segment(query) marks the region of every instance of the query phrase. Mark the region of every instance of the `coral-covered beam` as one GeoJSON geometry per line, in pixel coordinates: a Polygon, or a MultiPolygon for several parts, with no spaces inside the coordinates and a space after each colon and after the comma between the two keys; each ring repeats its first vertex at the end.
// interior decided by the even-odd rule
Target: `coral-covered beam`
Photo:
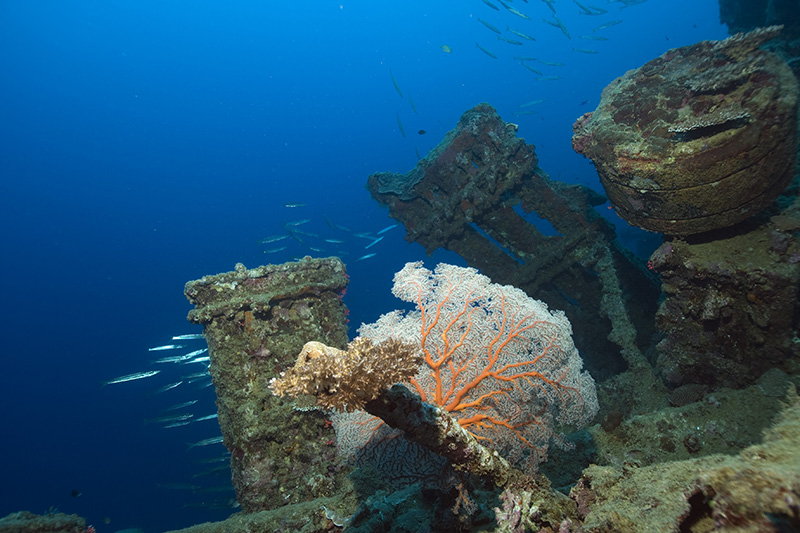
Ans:
{"type": "Polygon", "coordinates": [[[457,420],[443,409],[423,402],[418,396],[402,385],[395,385],[389,389],[382,391],[376,398],[366,403],[365,410],[369,413],[380,418],[390,426],[404,431],[406,437],[424,446],[447,459],[456,469],[466,471],[499,486],[504,486],[522,475],[494,450],[490,450],[481,445],[472,434],[461,426],[457,420]]]}

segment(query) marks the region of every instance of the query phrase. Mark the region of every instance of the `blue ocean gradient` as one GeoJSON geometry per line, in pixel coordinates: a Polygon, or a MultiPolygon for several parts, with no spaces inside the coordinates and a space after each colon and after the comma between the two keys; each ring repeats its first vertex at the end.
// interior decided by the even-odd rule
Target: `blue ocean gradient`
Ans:
{"type": "MultiPolygon", "coordinates": [[[[341,254],[352,280],[345,300],[351,311],[351,329],[399,306],[390,293],[393,274],[409,260],[463,262],[445,251],[428,258],[419,245],[406,243],[402,226],[387,230],[378,244],[353,233],[376,232],[394,223],[364,188],[368,174],[378,171],[408,172],[454,126],[463,112],[481,102],[491,103],[536,149],[542,167],[552,178],[601,190],[593,166],[570,149],[571,126],[578,116],[594,109],[606,84],[671,48],[726,36],[713,0],[653,0],[621,9],[620,2],[585,0],[609,11],[601,16],[584,16],[575,2],[558,0],[553,4],[572,39],[541,19],[555,20],[547,4],[538,0],[512,2],[529,20],[478,0],[406,1],[64,1],[0,1],[0,237],[2,289],[0,400],[2,412],[0,516],[26,509],[40,514],[50,509],[83,515],[101,532],[139,526],[149,533],[224,518],[237,509],[224,506],[233,493],[211,494],[176,488],[172,484],[219,486],[230,482],[226,474],[197,475],[212,466],[193,461],[222,454],[222,445],[187,449],[187,444],[220,434],[215,420],[169,429],[143,422],[168,406],[197,397],[196,417],[214,412],[213,389],[192,385],[153,395],[177,374],[174,366],[151,378],[101,387],[103,380],[156,367],[150,347],[169,343],[173,335],[201,331],[184,320],[190,306],[182,294],[185,281],[232,269],[238,261],[250,267],[313,255],[341,254]],[[283,224],[305,220],[299,227],[329,240],[343,240],[318,253],[291,239],[264,245],[259,240],[284,233],[283,224]],[[505,31],[508,26],[537,38],[518,47],[499,40],[477,18],[505,31]],[[541,81],[513,57],[529,56],[566,65],[536,67],[559,80],[541,81]],[[523,108],[539,114],[515,115],[520,105],[538,99],[546,102],[523,108]],[[601,30],[592,29],[615,19],[623,22],[601,30]],[[608,41],[580,39],[580,35],[601,35],[608,41]],[[595,49],[598,54],[577,53],[573,48],[595,49]],[[498,56],[493,60],[476,43],[498,56]]],[[[658,240],[621,224],[620,232],[627,244],[646,257],[658,240]]]]}

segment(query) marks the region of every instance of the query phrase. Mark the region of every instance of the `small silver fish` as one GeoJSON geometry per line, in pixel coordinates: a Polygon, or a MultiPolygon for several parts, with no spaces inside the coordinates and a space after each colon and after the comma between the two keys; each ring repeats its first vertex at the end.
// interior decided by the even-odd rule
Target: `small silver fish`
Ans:
{"type": "Polygon", "coordinates": [[[513,45],[522,46],[523,44],[522,42],[515,40],[507,38],[501,35],[498,35],[497,38],[502,41],[506,42],[513,45]]]}
{"type": "Polygon", "coordinates": [[[614,26],[623,22],[623,20],[615,20],[611,21],[596,27],[591,30],[594,32],[608,28],[614,26]]]}
{"type": "Polygon", "coordinates": [[[397,224],[393,224],[391,225],[386,227],[377,232],[376,235],[380,235],[393,229],[399,225],[397,224]]]}
{"type": "Polygon", "coordinates": [[[188,445],[188,449],[196,447],[204,446],[221,443],[223,442],[223,436],[218,436],[191,443],[188,445]]]}
{"type": "Polygon", "coordinates": [[[289,238],[289,235],[274,235],[276,236],[272,236],[266,237],[264,238],[259,241],[260,244],[268,244],[281,241],[282,240],[289,238]]]}
{"type": "Polygon", "coordinates": [[[176,356],[172,356],[161,358],[151,362],[155,364],[168,363],[175,363],[183,361],[189,359],[194,356],[181,355],[176,356]]]}
{"type": "Polygon", "coordinates": [[[152,348],[149,348],[148,351],[159,351],[168,350],[179,349],[185,347],[185,345],[174,345],[170,344],[172,345],[165,345],[152,348]]]}
{"type": "Polygon", "coordinates": [[[376,253],[371,253],[362,256],[355,260],[358,261],[365,260],[373,257],[377,255],[376,253]]]}
{"type": "Polygon", "coordinates": [[[541,76],[545,74],[541,71],[534,68],[529,65],[523,63],[523,66],[532,72],[536,74],[541,76]]]}
{"type": "Polygon", "coordinates": [[[305,207],[308,205],[305,203],[288,203],[284,204],[284,207],[289,208],[296,208],[305,207]]]}
{"type": "Polygon", "coordinates": [[[382,236],[373,240],[371,243],[364,247],[367,249],[373,246],[385,238],[382,236]]]}
{"type": "Polygon", "coordinates": [[[218,414],[214,412],[214,414],[196,418],[193,420],[196,422],[204,421],[218,418],[218,414]]]}
{"type": "Polygon", "coordinates": [[[520,105],[517,107],[524,108],[540,104],[545,102],[545,100],[543,99],[538,99],[536,100],[530,101],[526,103],[520,105]]]}
{"type": "Polygon", "coordinates": [[[537,40],[533,37],[529,35],[519,31],[511,28],[507,26],[507,30],[511,33],[519,37],[532,41],[536,41],[537,40]]]}
{"type": "Polygon", "coordinates": [[[160,370],[152,370],[154,371],[139,372],[123,376],[104,382],[103,381],[103,386],[111,384],[114,384],[132,381],[154,376],[160,372],[160,370]]]}
{"type": "Polygon", "coordinates": [[[498,34],[498,35],[502,33],[499,29],[487,22],[480,18],[478,18],[478,21],[482,23],[485,27],[494,32],[498,34]]]}
{"type": "Polygon", "coordinates": [[[192,422],[188,421],[180,421],[172,423],[162,426],[165,429],[179,427],[185,426],[190,424],[192,422]]]}
{"type": "Polygon", "coordinates": [[[399,130],[402,136],[405,138],[406,136],[405,132],[399,113],[396,112],[396,118],[399,130]]]}
{"type": "Polygon", "coordinates": [[[412,109],[415,114],[418,114],[418,112],[413,100],[409,95],[409,102],[412,109]]]}
{"type": "Polygon", "coordinates": [[[186,335],[182,335],[174,336],[173,335],[172,340],[189,340],[202,339],[204,338],[203,334],[184,334],[186,335]]]}
{"type": "Polygon", "coordinates": [[[168,384],[160,388],[155,391],[156,394],[168,391],[169,390],[173,389],[179,386],[183,383],[183,380],[168,384]]]}
{"type": "Polygon", "coordinates": [[[306,218],[308,219],[303,219],[295,221],[290,221],[285,223],[284,226],[289,226],[294,227],[305,224],[311,221],[311,219],[306,218]]]}
{"type": "Polygon", "coordinates": [[[144,423],[171,423],[189,420],[194,415],[190,414],[174,414],[170,415],[166,415],[162,416],[152,419],[146,419],[144,423]]]}
{"type": "Polygon", "coordinates": [[[401,98],[403,97],[403,94],[390,68],[390,76],[395,89],[401,98]]]}
{"type": "Polygon", "coordinates": [[[494,59],[498,59],[497,55],[496,55],[490,51],[485,48],[481,46],[476,42],[476,45],[478,49],[479,49],[485,54],[494,59]]]}
{"type": "Polygon", "coordinates": [[[286,245],[282,247],[274,248],[262,251],[264,252],[262,253],[275,253],[280,252],[287,249],[286,245]]]}
{"type": "Polygon", "coordinates": [[[192,405],[198,402],[198,400],[194,399],[196,400],[192,400],[178,404],[172,406],[165,409],[165,411],[172,411],[181,409],[192,405]]]}
{"type": "Polygon", "coordinates": [[[501,0],[498,0],[501,4],[507,10],[511,13],[524,19],[530,20],[530,17],[513,8],[506,3],[501,0]]]}

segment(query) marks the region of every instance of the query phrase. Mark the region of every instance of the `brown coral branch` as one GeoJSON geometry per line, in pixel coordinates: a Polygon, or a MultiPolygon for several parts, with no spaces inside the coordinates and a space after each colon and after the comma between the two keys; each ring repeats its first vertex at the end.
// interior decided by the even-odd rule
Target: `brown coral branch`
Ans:
{"type": "Polygon", "coordinates": [[[341,411],[362,409],[381,419],[390,426],[404,431],[407,438],[416,442],[449,460],[455,468],[466,471],[501,486],[519,477],[520,473],[495,451],[487,449],[446,410],[423,402],[421,398],[401,385],[391,385],[407,380],[418,371],[422,356],[408,344],[391,339],[376,344],[365,338],[359,337],[349,344],[347,352],[316,342],[307,342],[297,359],[295,366],[271,381],[270,387],[275,395],[294,397],[313,396],[319,407],[341,411]]]}
{"type": "Polygon", "coordinates": [[[311,396],[315,398],[317,406],[325,409],[350,412],[363,408],[364,403],[376,397],[380,392],[393,384],[410,379],[418,370],[422,358],[414,347],[395,339],[390,339],[375,344],[367,338],[358,337],[349,343],[347,351],[337,349],[315,341],[307,342],[299,355],[295,366],[270,381],[270,388],[275,395],[292,397],[311,396]]]}

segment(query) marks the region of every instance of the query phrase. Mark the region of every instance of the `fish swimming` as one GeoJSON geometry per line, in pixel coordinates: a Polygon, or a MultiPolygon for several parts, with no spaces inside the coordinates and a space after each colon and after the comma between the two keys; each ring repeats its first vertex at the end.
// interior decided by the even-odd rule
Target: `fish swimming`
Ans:
{"type": "Polygon", "coordinates": [[[189,380],[204,379],[211,376],[210,375],[207,371],[203,371],[183,376],[182,376],[184,380],[189,380]]]}
{"type": "Polygon", "coordinates": [[[380,230],[376,233],[376,235],[380,235],[397,227],[399,225],[397,224],[393,224],[391,225],[386,227],[380,230]]]}
{"type": "Polygon", "coordinates": [[[485,27],[494,32],[498,34],[498,35],[502,33],[499,29],[489,23],[485,21],[478,17],[478,21],[482,23],[485,27]]]}
{"type": "Polygon", "coordinates": [[[355,260],[358,261],[359,261],[371,258],[377,255],[376,253],[371,253],[362,256],[355,260]]]}
{"type": "Polygon", "coordinates": [[[179,349],[185,347],[185,345],[165,345],[156,347],[152,348],[149,348],[148,351],[161,351],[166,350],[179,349]]]}
{"type": "Polygon", "coordinates": [[[554,0],[541,0],[545,3],[546,3],[553,13],[555,14],[556,12],[554,5],[554,0]]]}
{"type": "Polygon", "coordinates": [[[559,28],[566,37],[571,40],[571,37],[566,27],[560,19],[556,16],[554,16],[555,22],[547,20],[548,19],[543,19],[543,21],[555,27],[559,28]]]}
{"type": "Polygon", "coordinates": [[[390,76],[395,89],[401,98],[403,97],[403,94],[390,68],[390,76]]]}
{"type": "Polygon", "coordinates": [[[179,421],[168,424],[163,426],[164,429],[166,429],[185,426],[190,424],[191,422],[187,420],[182,420],[184,421],[179,421]]]}
{"type": "Polygon", "coordinates": [[[484,48],[481,46],[476,42],[476,46],[484,53],[490,57],[494,59],[498,59],[497,55],[484,48]]]}
{"type": "Polygon", "coordinates": [[[190,358],[194,356],[188,355],[180,355],[176,356],[170,356],[162,358],[153,361],[151,362],[155,364],[168,363],[175,363],[190,359],[190,358]]]}
{"type": "Polygon", "coordinates": [[[536,41],[536,39],[535,38],[531,36],[514,29],[507,27],[507,30],[511,33],[519,37],[532,41],[536,41]]]}
{"type": "Polygon", "coordinates": [[[259,241],[260,244],[268,244],[281,241],[282,240],[289,238],[289,235],[274,235],[276,236],[272,236],[266,237],[260,240],[259,241]]]}
{"type": "Polygon", "coordinates": [[[192,400],[171,406],[164,410],[166,411],[172,411],[181,409],[192,405],[198,402],[200,400],[194,399],[196,400],[192,400]]]}
{"type": "Polygon", "coordinates": [[[183,380],[168,384],[160,388],[155,391],[156,394],[168,391],[169,390],[173,389],[179,386],[183,383],[183,380]]]}
{"type": "Polygon", "coordinates": [[[193,414],[190,414],[174,414],[161,416],[153,419],[146,419],[144,423],[171,423],[184,421],[188,420],[193,417],[193,414]]]}
{"type": "Polygon", "coordinates": [[[107,381],[103,382],[103,386],[111,384],[114,384],[132,381],[154,376],[160,372],[160,370],[152,370],[154,371],[139,372],[123,376],[107,381]]]}
{"type": "Polygon", "coordinates": [[[594,28],[593,29],[592,31],[594,32],[608,28],[614,26],[623,22],[622,20],[615,20],[611,21],[594,28]]]}
{"type": "Polygon", "coordinates": [[[487,0],[482,0],[487,6],[497,11],[499,11],[499,8],[487,0]]]}
{"type": "Polygon", "coordinates": [[[520,105],[517,107],[523,108],[532,106],[540,104],[545,102],[545,100],[543,99],[538,99],[536,100],[530,101],[526,103],[520,105]]]}
{"type": "Polygon", "coordinates": [[[182,335],[174,336],[173,335],[172,340],[189,340],[202,339],[204,338],[203,334],[184,334],[186,335],[182,335]]]}
{"type": "Polygon", "coordinates": [[[530,20],[530,17],[513,8],[506,3],[501,0],[498,0],[501,5],[507,10],[511,13],[524,19],[530,20]]]}
{"type": "Polygon", "coordinates": [[[496,36],[498,39],[513,45],[517,45],[520,46],[524,44],[522,42],[507,38],[501,35],[496,36]]]}
{"type": "Polygon", "coordinates": [[[276,253],[288,249],[286,248],[288,247],[284,246],[282,247],[281,247],[265,250],[262,252],[267,253],[276,253]]]}
{"type": "Polygon", "coordinates": [[[603,14],[608,13],[608,10],[598,7],[591,5],[585,5],[581,4],[576,0],[572,0],[577,4],[581,10],[580,14],[594,16],[603,14]]]}
{"type": "Polygon", "coordinates": [[[400,118],[399,113],[396,112],[396,117],[399,130],[402,136],[405,138],[406,136],[402,122],[400,118]]]}
{"type": "Polygon", "coordinates": [[[302,219],[294,221],[287,222],[283,225],[286,227],[286,226],[293,227],[299,226],[307,223],[311,221],[311,219],[306,218],[308,219],[302,219]]]}
{"type": "Polygon", "coordinates": [[[374,239],[371,243],[364,247],[367,249],[373,246],[385,238],[382,236],[374,239]]]}
{"type": "Polygon", "coordinates": [[[188,445],[188,449],[196,447],[205,446],[224,442],[222,436],[218,436],[199,441],[188,445]]]}

